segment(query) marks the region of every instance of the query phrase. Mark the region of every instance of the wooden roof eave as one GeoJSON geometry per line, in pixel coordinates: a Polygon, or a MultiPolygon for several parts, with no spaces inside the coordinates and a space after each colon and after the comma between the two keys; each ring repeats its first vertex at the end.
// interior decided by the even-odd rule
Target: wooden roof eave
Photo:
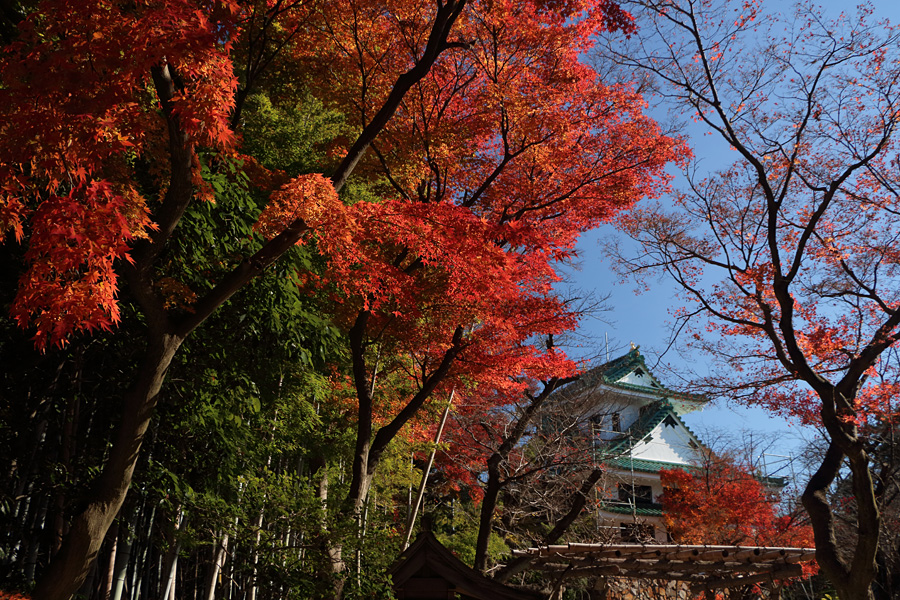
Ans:
{"type": "Polygon", "coordinates": [[[393,580],[395,590],[401,589],[425,567],[451,585],[458,592],[477,600],[545,600],[545,595],[535,591],[513,588],[486,577],[463,563],[437,540],[429,530],[419,535],[415,542],[401,554],[389,570],[393,580]]]}

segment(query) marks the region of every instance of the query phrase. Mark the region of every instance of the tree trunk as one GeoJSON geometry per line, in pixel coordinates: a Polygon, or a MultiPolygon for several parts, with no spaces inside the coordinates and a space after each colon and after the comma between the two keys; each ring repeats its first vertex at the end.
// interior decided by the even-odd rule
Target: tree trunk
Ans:
{"type": "Polygon", "coordinates": [[[96,587],[95,582],[97,576],[98,566],[97,561],[93,562],[86,578],[79,590],[79,596],[83,598],[93,598],[96,587]]]}
{"type": "MultiPolygon", "coordinates": [[[[67,403],[61,437],[59,461],[67,480],[71,477],[71,460],[75,450],[75,432],[76,426],[78,398],[77,393],[74,397],[69,399],[67,403]]],[[[58,489],[55,495],[55,507],[53,519],[53,530],[51,552],[51,557],[60,550],[65,533],[65,518],[66,506],[65,485],[58,489]]],[[[76,359],[77,364],[74,376],[79,393],[81,375],[80,360],[76,359]]]]}
{"type": "MultiPolygon", "coordinates": [[[[509,434],[505,437],[496,451],[487,461],[488,477],[482,502],[477,540],[475,552],[474,568],[479,571],[484,571],[486,564],[486,556],[490,534],[492,530],[492,522],[499,494],[505,482],[501,481],[500,467],[508,458],[513,448],[519,443],[533,419],[546,400],[561,386],[578,379],[578,375],[561,379],[554,377],[545,384],[540,394],[530,397],[528,405],[524,409],[509,434]]],[[[552,344],[552,337],[548,343],[552,344]]]]}
{"type": "MultiPolygon", "coordinates": [[[[129,600],[139,600],[143,589],[147,582],[145,576],[149,572],[148,559],[150,544],[150,540],[155,522],[156,510],[156,506],[151,506],[149,517],[147,518],[146,533],[142,547],[139,552],[140,556],[135,565],[133,570],[131,592],[129,600]]],[[[146,513],[146,500],[143,509],[146,513]]]]}
{"type": "Polygon", "coordinates": [[[180,540],[175,545],[168,566],[165,587],[162,595],[161,596],[162,600],[175,600],[175,592],[177,573],[178,557],[180,549],[180,540]]]}
{"type": "MultiPolygon", "coordinates": [[[[23,547],[24,571],[26,580],[31,581],[34,577],[35,571],[37,566],[39,549],[41,545],[38,536],[34,534],[34,539],[29,540],[27,550],[23,547]]],[[[36,533],[44,528],[48,509],[49,499],[44,497],[37,505],[36,510],[31,511],[34,517],[32,527],[26,529],[36,533]]],[[[35,503],[33,497],[29,501],[29,507],[35,503]]]]}
{"type": "Polygon", "coordinates": [[[165,600],[174,598],[174,592],[177,569],[178,559],[181,543],[180,537],[178,534],[185,519],[183,510],[180,506],[176,513],[172,545],[164,560],[163,581],[164,583],[163,590],[160,596],[161,600],[165,600]]]}
{"type": "MultiPolygon", "coordinates": [[[[876,562],[879,540],[880,518],[868,458],[854,424],[842,421],[832,405],[827,402],[829,394],[819,393],[823,401],[822,420],[828,431],[831,441],[819,467],[808,482],[801,499],[809,515],[816,545],[816,559],[823,573],[834,586],[841,600],[873,600],[872,583],[876,574],[876,562]],[[828,495],[831,485],[845,464],[846,457],[851,472],[852,490],[857,509],[857,539],[849,562],[843,558],[835,536],[834,515],[828,495]]],[[[831,388],[832,397],[839,395],[831,388]]]]}
{"type": "Polygon", "coordinates": [[[121,420],[104,469],[88,495],[83,511],[74,517],[69,531],[58,554],[38,581],[32,596],[36,600],[67,600],[79,589],[97,556],[101,545],[126,496],[143,439],[150,421],[166,371],[183,338],[161,334],[151,341],[135,387],[125,398],[121,420]]]}
{"type": "Polygon", "coordinates": [[[495,453],[487,460],[488,472],[488,480],[484,490],[480,515],[478,534],[475,550],[475,558],[473,568],[478,571],[484,571],[486,565],[488,544],[492,528],[493,515],[496,509],[498,496],[502,486],[499,469],[503,458],[499,453],[495,453]]]}
{"type": "Polygon", "coordinates": [[[254,525],[255,531],[255,544],[252,550],[252,561],[251,580],[249,583],[250,588],[249,593],[249,600],[257,600],[258,584],[257,586],[258,572],[259,550],[262,528],[264,520],[264,509],[260,509],[258,516],[254,525]]]}

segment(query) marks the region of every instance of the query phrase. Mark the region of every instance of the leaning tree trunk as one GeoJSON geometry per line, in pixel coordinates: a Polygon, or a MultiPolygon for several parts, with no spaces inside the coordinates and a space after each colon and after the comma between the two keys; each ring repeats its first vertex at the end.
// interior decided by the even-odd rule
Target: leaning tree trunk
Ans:
{"type": "Polygon", "coordinates": [[[560,378],[554,377],[545,384],[540,394],[530,397],[528,405],[524,409],[510,432],[503,440],[498,448],[487,460],[488,476],[483,497],[475,552],[474,569],[482,572],[486,566],[488,544],[492,528],[493,518],[500,492],[506,483],[501,480],[501,465],[507,462],[509,455],[525,434],[535,416],[546,400],[561,386],[575,381],[579,376],[560,378]]]}
{"type": "Polygon", "coordinates": [[[183,339],[163,334],[152,341],[135,387],[125,398],[120,426],[109,452],[108,462],[91,490],[89,501],[81,512],[73,518],[69,531],[58,554],[54,557],[51,566],[38,581],[32,595],[35,600],[67,600],[79,589],[99,551],[107,532],[126,497],[144,436],[149,425],[166,370],[183,339]]]}
{"type": "Polygon", "coordinates": [[[215,600],[215,591],[217,582],[223,566],[228,548],[229,538],[228,531],[223,533],[221,540],[216,539],[212,565],[211,563],[203,595],[201,600],[215,600]]]}
{"type": "MultiPolygon", "coordinates": [[[[585,479],[580,487],[572,494],[569,509],[554,525],[553,529],[543,538],[542,545],[551,545],[556,543],[568,530],[576,520],[580,517],[595,486],[604,474],[604,469],[599,467],[592,470],[585,479]]],[[[497,572],[495,578],[502,583],[506,583],[515,575],[525,570],[533,561],[532,557],[520,556],[511,561],[497,572]]]]}
{"type": "Polygon", "coordinates": [[[487,552],[490,535],[493,529],[493,519],[503,482],[501,481],[500,468],[501,463],[504,459],[498,451],[487,460],[488,474],[488,479],[484,488],[477,540],[476,539],[475,558],[473,568],[478,571],[484,571],[487,563],[487,552]]]}

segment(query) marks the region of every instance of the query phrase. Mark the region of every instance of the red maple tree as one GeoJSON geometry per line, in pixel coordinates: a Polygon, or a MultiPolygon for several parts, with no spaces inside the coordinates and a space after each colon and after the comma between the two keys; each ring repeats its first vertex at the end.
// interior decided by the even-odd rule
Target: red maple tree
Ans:
{"type": "MultiPolygon", "coordinates": [[[[466,388],[493,386],[495,399],[507,390],[521,391],[523,373],[543,378],[573,368],[563,354],[538,350],[526,342],[534,335],[557,333],[575,326],[577,315],[554,295],[555,264],[571,257],[578,234],[607,220],[643,195],[656,195],[665,183],[661,167],[684,151],[641,113],[643,102],[628,85],[607,85],[580,58],[598,27],[629,26],[625,15],[610,4],[588,2],[557,8],[519,3],[493,4],[491,10],[461,13],[450,60],[439,63],[414,85],[359,166],[358,177],[370,177],[383,199],[373,202],[319,204],[300,188],[284,187],[261,218],[297,216],[317,231],[309,237],[329,262],[320,284],[334,290],[338,317],[347,329],[358,401],[356,457],[348,501],[360,508],[386,445],[436,391],[464,393],[466,388]],[[406,372],[413,385],[405,397],[375,388],[376,374],[392,367],[406,372]],[[394,419],[376,426],[372,415],[391,397],[394,419]],[[409,358],[392,365],[382,348],[409,358]]],[[[345,38],[356,49],[354,71],[333,71],[344,63],[337,59],[320,66],[332,100],[340,101],[344,112],[364,118],[379,90],[377,72],[386,63],[373,59],[385,32],[368,39],[345,38]]],[[[425,21],[415,12],[393,35],[406,40],[425,21]]],[[[335,46],[340,57],[347,46],[335,46]]]]}
{"type": "Polygon", "coordinates": [[[778,492],[765,488],[759,479],[750,472],[729,461],[712,459],[692,472],[680,469],[662,469],[660,475],[664,491],[658,500],[662,504],[667,532],[679,543],[787,547],[814,547],[812,529],[795,515],[781,514],[776,510],[778,503],[778,492]]]}
{"type": "MultiPolygon", "coordinates": [[[[313,245],[327,266],[309,280],[334,299],[334,320],[345,328],[356,397],[356,445],[347,511],[361,507],[384,449],[436,391],[490,383],[500,388],[514,386],[516,374],[571,368],[563,355],[531,349],[528,337],[573,327],[577,317],[553,293],[554,263],[571,258],[577,235],[664,188],[664,166],[685,151],[640,112],[644,102],[628,84],[605,84],[580,58],[600,28],[631,28],[629,16],[608,1],[382,3],[357,0],[330,2],[141,1],[132,3],[44,1],[22,20],[0,66],[0,229],[27,245],[27,265],[11,312],[23,327],[33,327],[38,348],[61,345],[80,332],[113,327],[118,319],[117,288],[123,279],[146,322],[146,355],[123,401],[122,418],[101,473],[34,594],[37,599],[68,599],[83,579],[128,490],[135,463],[170,362],[184,339],[235,293],[297,243],[313,245]],[[353,124],[355,140],[334,139],[332,154],[343,157],[328,175],[303,174],[273,190],[256,228],[268,240],[185,306],[171,306],[157,283],[159,260],[189,204],[214,197],[197,152],[232,158],[241,151],[240,113],[249,94],[272,63],[286,76],[309,82],[309,91],[353,124]],[[407,384],[384,394],[375,381],[387,366],[407,384]],[[352,173],[366,193],[340,195],[352,173]]],[[[269,172],[259,182],[280,180],[269,172]]],[[[259,165],[246,156],[247,170],[259,165]]]]}

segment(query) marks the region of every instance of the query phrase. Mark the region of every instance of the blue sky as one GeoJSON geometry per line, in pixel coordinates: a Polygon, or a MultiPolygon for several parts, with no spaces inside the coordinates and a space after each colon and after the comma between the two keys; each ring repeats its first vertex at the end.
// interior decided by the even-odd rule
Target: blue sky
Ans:
{"type": "MultiPolygon", "coordinates": [[[[687,371],[702,371],[710,359],[700,355],[686,357],[673,350],[666,351],[671,321],[670,309],[676,307],[675,288],[668,280],[650,281],[651,290],[638,295],[632,283],[619,283],[617,275],[608,267],[609,262],[598,242],[611,236],[620,244],[631,243],[609,226],[585,235],[578,246],[581,258],[579,268],[567,274],[573,287],[601,296],[609,294],[607,303],[611,310],[600,315],[601,319],[588,319],[582,325],[581,356],[595,356],[602,361],[608,337],[611,357],[615,357],[627,351],[631,343],[638,344],[655,374],[665,383],[680,389],[687,388],[687,371]]],[[[754,458],[766,464],[770,474],[791,477],[791,470],[786,457],[797,455],[807,439],[816,436],[815,431],[771,417],[762,409],[731,406],[722,401],[715,401],[701,412],[688,415],[684,420],[701,438],[714,444],[722,442],[722,435],[739,444],[752,439],[754,446],[768,434],[772,440],[752,452],[754,458]]],[[[724,145],[712,138],[696,136],[690,142],[698,159],[720,156],[724,145]]],[[[893,23],[900,23],[900,0],[877,0],[872,3],[877,18],[887,18],[893,23]]],[[[853,4],[832,1],[821,3],[829,13],[836,15],[842,10],[852,9],[853,4]]],[[[577,357],[580,350],[572,348],[571,353],[577,357]]]]}

